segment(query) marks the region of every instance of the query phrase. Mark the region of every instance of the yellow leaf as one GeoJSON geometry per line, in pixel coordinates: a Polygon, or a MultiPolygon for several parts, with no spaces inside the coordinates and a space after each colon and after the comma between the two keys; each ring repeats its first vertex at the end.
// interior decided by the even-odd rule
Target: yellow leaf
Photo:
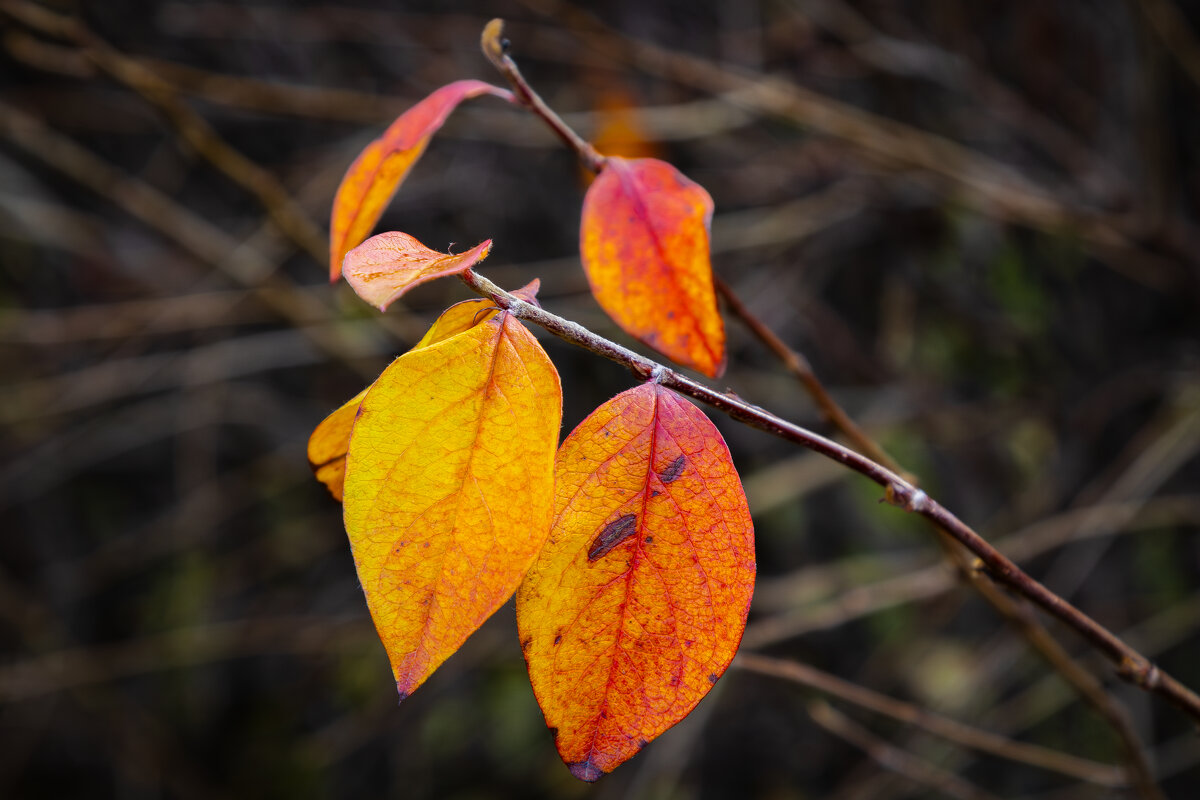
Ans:
{"type": "Polygon", "coordinates": [[[388,652],[401,699],[408,696],[512,594],[548,536],[553,506],[553,462],[561,416],[561,390],[557,374],[538,342],[517,320],[503,313],[464,332],[401,356],[386,369],[361,402],[346,461],[344,516],[360,581],[378,632],[388,652]]]}
{"type": "MultiPolygon", "coordinates": [[[[344,462],[358,408],[369,386],[322,421],[313,432],[308,443],[308,459],[317,479],[325,485],[336,500],[343,500],[344,462]]],[[[489,301],[482,299],[472,299],[452,305],[439,317],[412,350],[416,350],[436,344],[493,318],[500,310],[489,301]]],[[[537,304],[536,295],[541,282],[536,279],[513,293],[532,304],[537,304]]]]}
{"type": "MultiPolygon", "coordinates": [[[[359,406],[370,387],[367,387],[322,421],[311,434],[308,444],[308,459],[317,479],[325,485],[336,500],[342,501],[346,454],[359,406]]],[[[495,316],[498,311],[490,302],[481,299],[461,302],[447,309],[435,322],[420,341],[412,349],[417,350],[443,341],[495,316]]]]}

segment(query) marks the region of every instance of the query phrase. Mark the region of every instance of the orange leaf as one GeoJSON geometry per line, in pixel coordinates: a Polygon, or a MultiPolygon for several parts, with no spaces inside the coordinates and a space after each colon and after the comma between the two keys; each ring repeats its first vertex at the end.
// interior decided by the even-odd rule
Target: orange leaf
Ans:
{"type": "Polygon", "coordinates": [[[626,159],[611,157],[585,195],[581,227],[581,256],[594,296],[607,313],[626,331],[675,361],[715,378],[725,369],[725,327],[717,308],[709,256],[709,227],[713,206],[710,194],[666,163],[655,159],[626,159]]]}
{"type": "Polygon", "coordinates": [[[540,345],[514,317],[504,313],[459,334],[401,356],[386,369],[361,402],[346,458],[344,518],[358,573],[375,625],[388,653],[401,699],[408,696],[511,595],[546,540],[553,512],[553,460],[561,418],[561,390],[557,374],[540,345]]]}
{"type": "Polygon", "coordinates": [[[382,310],[414,286],[434,279],[464,272],[489,255],[492,243],[490,239],[461,254],[444,254],[427,248],[412,236],[401,232],[385,232],[372,237],[346,254],[343,269],[346,280],[362,299],[382,310]]]}
{"type": "Polygon", "coordinates": [[[565,439],[556,457],[555,518],[548,542],[517,593],[517,624],[533,688],[562,758],[575,776],[591,782],[615,768],[689,713],[731,662],[743,632],[755,578],[753,527],[743,491],[724,441],[707,417],[691,403],[654,383],[624,392],[594,411],[565,439]]]}
{"type": "Polygon", "coordinates": [[[653,156],[659,150],[651,140],[651,135],[642,122],[638,114],[639,104],[633,93],[626,88],[613,85],[601,92],[594,105],[599,117],[599,124],[590,138],[593,145],[601,154],[629,158],[641,158],[653,156]]]}
{"type": "MultiPolygon", "coordinates": [[[[313,432],[308,443],[308,459],[318,480],[325,484],[335,499],[342,501],[345,466],[345,458],[358,408],[369,386],[322,421],[313,432]]],[[[454,304],[443,312],[412,350],[416,350],[436,344],[493,318],[499,311],[489,300],[473,299],[454,304]]],[[[528,302],[536,304],[536,295],[541,281],[535,279],[513,293],[528,302]]]]}
{"type": "Polygon", "coordinates": [[[331,216],[330,278],[333,282],[339,277],[346,252],[364,240],[378,221],[388,203],[434,134],[458,104],[467,99],[486,94],[507,98],[512,96],[504,90],[481,81],[461,80],[439,88],[396,119],[380,137],[369,144],[350,166],[336,193],[331,216]]]}
{"type": "Polygon", "coordinates": [[[355,421],[360,403],[368,391],[369,386],[323,420],[312,433],[308,443],[307,456],[316,478],[325,485],[336,500],[342,501],[345,470],[345,459],[352,428],[355,421]]]}

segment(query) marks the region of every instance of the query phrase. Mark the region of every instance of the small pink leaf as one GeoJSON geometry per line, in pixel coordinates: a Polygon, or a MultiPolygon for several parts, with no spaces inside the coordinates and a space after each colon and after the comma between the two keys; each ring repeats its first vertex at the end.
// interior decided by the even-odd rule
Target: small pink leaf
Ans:
{"type": "Polygon", "coordinates": [[[436,278],[462,273],[486,257],[493,243],[490,239],[461,254],[444,254],[427,248],[412,236],[401,232],[386,232],[372,237],[347,253],[343,263],[343,273],[347,281],[362,299],[382,310],[414,286],[436,278]]]}

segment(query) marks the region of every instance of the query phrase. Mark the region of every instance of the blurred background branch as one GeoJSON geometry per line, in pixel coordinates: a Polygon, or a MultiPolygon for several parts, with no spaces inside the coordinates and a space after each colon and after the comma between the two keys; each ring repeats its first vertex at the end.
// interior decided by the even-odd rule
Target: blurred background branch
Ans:
{"type": "MultiPolygon", "coordinates": [[[[380,3],[0,2],[0,447],[0,796],[563,797],[582,793],[558,760],[527,683],[509,612],[501,612],[399,710],[352,568],[337,506],[312,479],[302,454],[308,431],[411,343],[444,305],[468,296],[455,281],[423,286],[382,317],[324,278],[324,229],[334,188],[357,151],[416,98],[458,77],[496,78],[476,47],[484,22],[504,15],[523,71],[568,124],[609,152],[665,157],[714,195],[714,266],[748,311],[810,365],[839,405],[927,488],[1021,565],[1194,687],[1200,684],[1200,434],[1200,322],[1198,9],[1178,0],[1091,0],[1077,4],[963,4],[786,0],[746,3],[380,3]]],[[[595,788],[610,797],[724,797],[1117,796],[1121,746],[1087,705],[955,577],[918,523],[879,507],[872,486],[765,436],[717,418],[746,482],[757,530],[760,577],[742,662],[838,677],[829,705],[747,669],[731,671],[693,716],[595,788]],[[846,694],[901,703],[891,710],[968,725],[996,747],[974,752],[929,731],[864,713],[846,694]],[[1048,753],[1067,773],[1034,765],[1048,753]]],[[[509,289],[539,276],[546,308],[625,343],[589,297],[576,257],[581,178],[570,154],[520,110],[482,103],[457,111],[398,195],[379,229],[404,228],[432,246],[496,239],[483,274],[509,289]]],[[[1182,716],[1110,678],[1101,687],[1122,703],[1164,795],[1185,798],[1200,779],[1200,741],[1182,716]]],[[[731,324],[729,389],[813,428],[830,432],[795,380],[746,330],[731,324]]],[[[566,388],[565,429],[630,382],[624,372],[547,339],[566,388]]],[[[1110,674],[1069,636],[1047,632],[1091,674],[1110,674]]]]}

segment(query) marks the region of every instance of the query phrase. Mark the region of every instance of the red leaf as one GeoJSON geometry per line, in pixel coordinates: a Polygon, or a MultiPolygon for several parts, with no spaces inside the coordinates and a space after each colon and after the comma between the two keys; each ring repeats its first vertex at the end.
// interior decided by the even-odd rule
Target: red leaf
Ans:
{"type": "Polygon", "coordinates": [[[666,163],[655,159],[624,159],[610,156],[602,172],[589,188],[584,200],[581,228],[581,255],[593,294],[607,313],[626,331],[675,361],[715,378],[725,369],[725,328],[717,308],[709,254],[709,227],[713,206],[709,193],[666,163]]]}
{"type": "Polygon", "coordinates": [[[350,166],[335,195],[330,223],[330,280],[335,282],[341,272],[343,258],[349,250],[364,240],[378,221],[388,203],[436,131],[460,102],[484,94],[489,94],[508,99],[512,94],[500,88],[477,80],[462,80],[447,85],[435,91],[397,118],[380,138],[370,143],[350,166]]]}

